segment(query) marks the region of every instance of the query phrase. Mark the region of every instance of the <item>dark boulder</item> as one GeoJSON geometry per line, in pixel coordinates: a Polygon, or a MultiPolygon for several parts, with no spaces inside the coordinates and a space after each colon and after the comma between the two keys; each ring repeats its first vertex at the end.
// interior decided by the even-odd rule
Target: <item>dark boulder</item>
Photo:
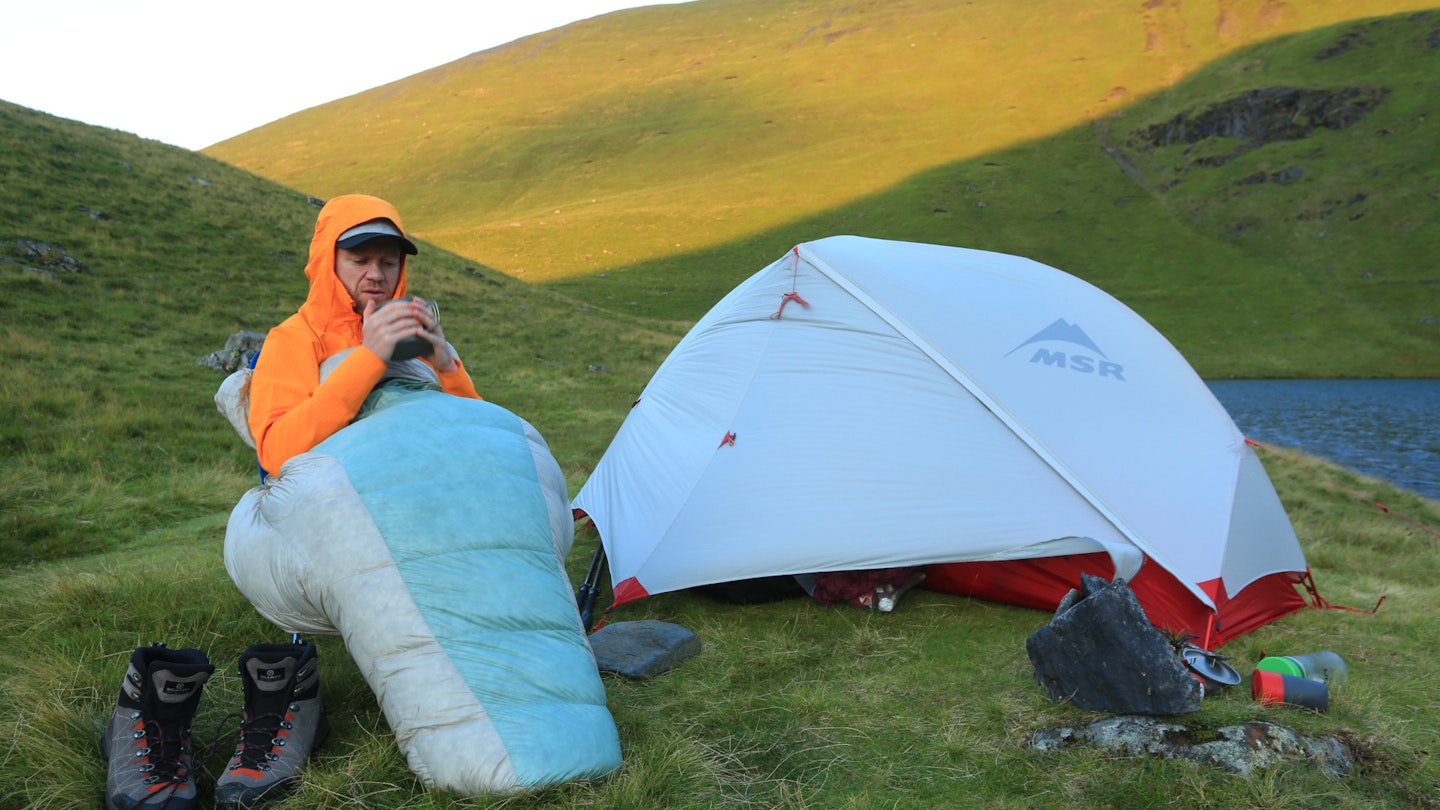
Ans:
{"type": "Polygon", "coordinates": [[[1075,591],[1063,601],[1053,620],[1026,639],[1026,648],[1035,671],[1035,677],[1052,701],[1067,702],[1086,710],[1121,714],[1172,715],[1199,711],[1204,687],[1193,677],[1170,641],[1150,623],[1131,589],[1122,578],[1109,583],[1097,576],[1082,576],[1083,595],[1075,591]]]}

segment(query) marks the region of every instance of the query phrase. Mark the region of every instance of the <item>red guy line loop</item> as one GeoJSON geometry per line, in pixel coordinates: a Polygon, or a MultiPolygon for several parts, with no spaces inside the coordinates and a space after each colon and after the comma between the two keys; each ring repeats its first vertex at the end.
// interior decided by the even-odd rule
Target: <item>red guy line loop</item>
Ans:
{"type": "Polygon", "coordinates": [[[799,255],[798,245],[792,248],[792,254],[794,261],[792,267],[792,291],[783,294],[781,303],[778,309],[770,315],[770,319],[777,320],[782,316],[785,306],[793,300],[805,308],[809,308],[810,304],[801,297],[796,290],[796,284],[798,276],[799,255]]]}

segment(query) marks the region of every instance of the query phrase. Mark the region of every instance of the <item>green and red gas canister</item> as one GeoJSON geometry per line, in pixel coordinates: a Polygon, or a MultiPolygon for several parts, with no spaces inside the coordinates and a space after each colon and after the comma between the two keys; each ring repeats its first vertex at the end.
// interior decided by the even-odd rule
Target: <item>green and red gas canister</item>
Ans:
{"type": "Polygon", "coordinates": [[[1257,664],[1252,676],[1252,697],[1259,702],[1270,704],[1284,704],[1326,712],[1329,706],[1329,689],[1342,683],[1348,675],[1348,666],[1338,654],[1327,650],[1292,656],[1266,656],[1257,664]]]}

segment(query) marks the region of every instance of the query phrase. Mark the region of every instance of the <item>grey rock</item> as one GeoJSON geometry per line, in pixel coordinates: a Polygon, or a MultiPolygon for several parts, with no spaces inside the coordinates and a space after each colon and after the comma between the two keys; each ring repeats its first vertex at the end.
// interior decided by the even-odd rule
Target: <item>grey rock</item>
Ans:
{"type": "Polygon", "coordinates": [[[656,620],[638,620],[608,624],[590,636],[590,642],[600,671],[613,673],[635,679],[642,679],[662,674],[702,651],[698,636],[682,626],[656,620]]]}
{"type": "Polygon", "coordinates": [[[243,331],[231,335],[227,338],[224,348],[218,351],[212,352],[199,360],[198,364],[229,374],[249,364],[252,357],[259,352],[266,336],[262,333],[243,331]]]}
{"type": "Polygon", "coordinates": [[[16,238],[13,243],[21,258],[44,269],[61,271],[69,273],[88,273],[89,269],[84,263],[69,255],[63,247],[49,243],[23,238],[16,238]]]}
{"type": "Polygon", "coordinates": [[[1183,725],[1138,716],[1119,716],[1101,720],[1081,728],[1066,727],[1039,731],[1031,744],[1040,751],[1054,751],[1082,743],[1131,756],[1187,760],[1245,777],[1287,762],[1299,761],[1308,762],[1330,776],[1344,777],[1354,769],[1355,759],[1346,746],[1334,737],[1309,737],[1273,723],[1254,721],[1209,731],[1195,731],[1183,725]]]}
{"type": "Polygon", "coordinates": [[[1077,600],[1066,595],[1067,608],[1026,639],[1026,648],[1039,683],[1053,702],[1067,702],[1083,709],[1121,714],[1170,715],[1199,711],[1204,687],[1192,676],[1174,647],[1148,620],[1128,584],[1121,578],[1110,584],[1098,577],[1082,576],[1083,597],[1077,600]]]}

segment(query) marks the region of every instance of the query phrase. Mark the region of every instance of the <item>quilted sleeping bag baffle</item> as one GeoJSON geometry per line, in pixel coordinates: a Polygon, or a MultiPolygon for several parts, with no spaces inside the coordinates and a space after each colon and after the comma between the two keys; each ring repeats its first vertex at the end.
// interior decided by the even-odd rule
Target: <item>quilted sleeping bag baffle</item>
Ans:
{"type": "Polygon", "coordinates": [[[226,571],[262,615],[288,632],[339,634],[373,690],[411,769],[427,785],[468,794],[506,793],[610,774],[620,767],[621,755],[617,731],[563,564],[574,535],[564,477],[542,437],[525,421],[493,403],[383,385],[362,418],[283,466],[279,475],[247,493],[231,514],[225,544],[226,571]]]}

